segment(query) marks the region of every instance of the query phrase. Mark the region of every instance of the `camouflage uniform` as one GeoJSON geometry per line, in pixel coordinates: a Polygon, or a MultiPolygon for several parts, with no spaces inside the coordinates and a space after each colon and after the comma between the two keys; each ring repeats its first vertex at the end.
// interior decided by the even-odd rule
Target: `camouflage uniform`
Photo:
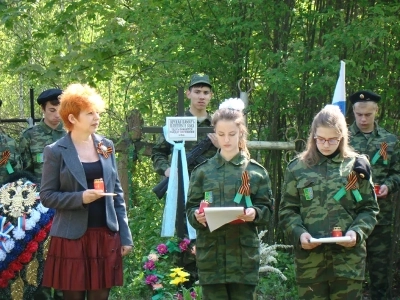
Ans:
{"type": "Polygon", "coordinates": [[[5,134],[0,133],[0,158],[1,160],[5,154],[9,151],[10,155],[8,159],[4,159],[0,164],[0,184],[4,183],[9,175],[16,171],[21,170],[21,164],[20,157],[16,143],[12,138],[5,134]]]}
{"type": "Polygon", "coordinates": [[[399,141],[397,137],[380,126],[375,122],[374,130],[367,139],[354,122],[349,128],[351,134],[350,143],[357,151],[368,156],[372,160],[375,155],[380,149],[382,141],[388,143],[387,154],[388,163],[385,165],[381,156],[376,163],[371,163],[371,167],[373,176],[374,183],[381,185],[386,184],[389,190],[389,195],[385,198],[378,198],[378,202],[380,211],[377,217],[378,223],[369,237],[367,241],[367,259],[370,279],[371,299],[391,299],[388,279],[391,266],[389,264],[392,241],[392,233],[393,213],[394,209],[393,202],[393,193],[399,189],[400,181],[400,152],[399,141]]]}
{"type": "Polygon", "coordinates": [[[43,153],[44,147],[58,140],[62,137],[66,135],[66,131],[63,129],[63,125],[61,122],[54,130],[45,123],[43,118],[38,124],[34,126],[23,131],[20,138],[20,150],[22,159],[23,169],[31,172],[40,180],[42,175],[43,159],[43,153]]]}
{"type": "MultiPolygon", "coordinates": [[[[372,181],[358,178],[356,183],[363,200],[357,202],[351,191],[347,191],[337,202],[333,196],[348,183],[347,177],[352,170],[355,158],[342,158],[340,153],[333,158],[328,158],[320,154],[320,160],[316,165],[308,167],[300,160],[296,158],[289,164],[285,173],[285,180],[279,212],[280,224],[286,236],[294,246],[296,277],[299,286],[298,290],[301,299],[348,299],[341,296],[349,292],[346,286],[341,286],[343,280],[347,280],[347,284],[356,287],[351,295],[361,295],[361,284],[365,274],[366,243],[365,241],[376,223],[376,215],[379,211],[378,206],[373,190],[372,181]],[[332,243],[322,244],[311,250],[306,250],[301,247],[300,238],[301,234],[308,232],[313,238],[330,237],[333,227],[340,227],[344,233],[352,229],[357,235],[357,243],[355,247],[348,248],[332,243]],[[313,291],[305,292],[311,283],[313,291]]],[[[365,163],[367,158],[363,157],[365,163]]]]}
{"type": "MultiPolygon", "coordinates": [[[[189,222],[197,230],[196,257],[200,284],[206,286],[205,291],[213,295],[211,299],[227,299],[222,295],[216,296],[221,284],[227,286],[233,283],[243,284],[243,290],[235,292],[236,298],[230,297],[228,299],[249,299],[246,295],[252,294],[258,281],[259,259],[259,242],[256,225],[266,225],[271,215],[272,199],[271,183],[267,171],[255,161],[247,158],[241,153],[237,154],[231,161],[225,161],[218,151],[215,156],[195,168],[191,176],[186,209],[189,222]],[[250,178],[250,183],[252,206],[256,211],[255,221],[238,224],[227,224],[211,232],[196,220],[194,213],[199,207],[200,201],[204,199],[204,192],[212,192],[212,199],[211,207],[245,206],[244,199],[238,204],[232,201],[242,183],[241,177],[244,170],[248,171],[250,178]],[[216,288],[213,292],[213,284],[216,288]]],[[[210,299],[206,293],[204,299],[210,299]]]]}
{"type": "MultiPolygon", "coordinates": [[[[171,153],[172,155],[173,146],[165,140],[163,134],[157,144],[153,147],[152,152],[151,158],[153,162],[153,166],[156,172],[160,175],[164,176],[165,172],[170,166],[170,162],[168,158],[171,153]]],[[[201,157],[194,164],[188,165],[189,175],[194,167],[206,159],[214,156],[217,150],[217,149],[212,143],[210,148],[201,155],[201,157]]],[[[189,152],[194,148],[203,140],[207,137],[207,133],[198,133],[197,141],[185,141],[185,150],[187,154],[189,152]]],[[[202,122],[198,122],[198,127],[211,127],[211,117],[209,114],[206,119],[202,122]]],[[[189,110],[187,110],[184,115],[187,116],[193,116],[189,110]]]]}

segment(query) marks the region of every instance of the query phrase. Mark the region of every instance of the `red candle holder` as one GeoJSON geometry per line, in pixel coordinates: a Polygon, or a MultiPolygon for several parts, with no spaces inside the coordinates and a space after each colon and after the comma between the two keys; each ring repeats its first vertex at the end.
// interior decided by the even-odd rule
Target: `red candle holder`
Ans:
{"type": "Polygon", "coordinates": [[[199,213],[203,213],[204,212],[204,208],[209,206],[209,202],[205,200],[202,200],[200,203],[199,209],[199,213]]]}
{"type": "Polygon", "coordinates": [[[341,227],[334,227],[332,231],[332,237],[340,237],[342,236],[342,232],[341,227]]]}
{"type": "Polygon", "coordinates": [[[376,184],[374,184],[374,190],[376,195],[379,195],[380,187],[380,185],[376,184]]]}
{"type": "Polygon", "coordinates": [[[104,191],[104,183],[102,178],[98,179],[95,179],[94,182],[94,189],[104,191]]]}

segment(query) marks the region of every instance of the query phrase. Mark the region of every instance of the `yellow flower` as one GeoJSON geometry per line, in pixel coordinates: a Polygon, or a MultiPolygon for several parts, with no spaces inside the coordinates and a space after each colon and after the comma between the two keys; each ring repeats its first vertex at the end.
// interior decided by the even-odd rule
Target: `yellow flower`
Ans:
{"type": "Polygon", "coordinates": [[[190,276],[190,274],[186,272],[181,270],[182,271],[177,272],[178,276],[181,277],[186,277],[190,276]]]}
{"type": "Polygon", "coordinates": [[[176,273],[183,270],[183,268],[180,268],[179,267],[171,269],[172,272],[176,272],[176,273]]]}
{"type": "Polygon", "coordinates": [[[190,276],[190,274],[184,271],[183,272],[183,268],[174,268],[170,270],[173,272],[169,275],[169,276],[174,279],[170,281],[170,284],[178,285],[188,280],[186,277],[190,276]]]}
{"type": "Polygon", "coordinates": [[[176,277],[176,278],[170,281],[170,284],[178,285],[187,281],[188,281],[188,279],[183,277],[176,277]]]}

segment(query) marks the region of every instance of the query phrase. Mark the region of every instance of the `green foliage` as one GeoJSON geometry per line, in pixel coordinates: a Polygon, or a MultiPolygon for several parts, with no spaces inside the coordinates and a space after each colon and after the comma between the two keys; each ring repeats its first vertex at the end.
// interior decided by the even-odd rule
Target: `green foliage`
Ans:
{"type": "MultiPolygon", "coordinates": [[[[127,118],[132,109],[139,109],[144,119],[144,125],[163,125],[165,117],[176,114],[177,87],[188,85],[189,76],[196,72],[207,72],[212,78],[214,94],[210,109],[214,110],[223,99],[239,95],[238,80],[246,77],[254,81],[254,87],[249,96],[248,123],[251,140],[287,141],[286,131],[291,127],[298,131],[296,152],[305,148],[301,141],[307,136],[312,117],[326,104],[331,103],[341,60],[346,61],[346,81],[348,94],[360,89],[371,89],[381,94],[379,122],[393,132],[399,132],[400,109],[398,110],[400,61],[399,47],[400,25],[398,21],[400,6],[399,1],[280,1],[268,0],[218,1],[124,0],[60,1],[50,0],[40,1],[23,0],[19,1],[0,1],[0,97],[4,102],[0,112],[0,118],[25,118],[30,115],[29,88],[34,88],[35,98],[44,89],[57,86],[62,88],[73,82],[89,83],[98,89],[109,106],[102,119],[101,132],[117,142],[122,140],[127,118]]],[[[141,275],[140,267],[134,260],[142,255],[146,244],[156,242],[159,233],[162,202],[155,199],[149,188],[158,181],[153,171],[141,164],[148,164],[140,153],[139,167],[133,173],[134,187],[130,215],[135,237],[147,242],[138,242],[127,271],[129,287],[142,288],[137,284],[141,275]]],[[[277,211],[281,194],[280,190],[287,157],[293,157],[296,153],[273,150],[252,152],[257,159],[266,166],[271,178],[277,211]]],[[[26,123],[1,123],[1,129],[15,137],[26,127],[26,123]]],[[[142,141],[155,141],[157,135],[146,134],[142,141]]],[[[350,124],[353,120],[351,107],[347,108],[347,119],[350,124]]],[[[269,244],[275,243],[276,230],[271,232],[269,244]]],[[[251,84],[247,80],[241,89],[246,92],[251,84]]],[[[41,117],[40,108],[35,106],[35,118],[41,117]]],[[[270,227],[276,227],[274,220],[270,227]]]]}
{"type": "Polygon", "coordinates": [[[257,295],[258,299],[263,300],[291,300],[298,299],[295,278],[295,273],[293,261],[294,259],[292,252],[284,252],[278,251],[277,261],[276,268],[282,270],[284,275],[288,279],[286,280],[282,279],[279,274],[272,272],[264,273],[260,273],[260,278],[259,283],[257,287],[257,295]]]}

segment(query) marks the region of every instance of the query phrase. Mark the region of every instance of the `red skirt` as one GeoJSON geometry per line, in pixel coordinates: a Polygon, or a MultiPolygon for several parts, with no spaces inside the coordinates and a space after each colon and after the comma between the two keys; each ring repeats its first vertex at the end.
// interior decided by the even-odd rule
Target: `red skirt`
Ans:
{"type": "Polygon", "coordinates": [[[112,286],[122,286],[123,280],[121,245],[120,236],[118,232],[113,232],[106,228],[88,228],[85,234],[80,239],[69,239],[52,236],[44,268],[43,286],[52,287],[59,290],[81,291],[88,290],[95,290],[114,287],[112,286]]]}

